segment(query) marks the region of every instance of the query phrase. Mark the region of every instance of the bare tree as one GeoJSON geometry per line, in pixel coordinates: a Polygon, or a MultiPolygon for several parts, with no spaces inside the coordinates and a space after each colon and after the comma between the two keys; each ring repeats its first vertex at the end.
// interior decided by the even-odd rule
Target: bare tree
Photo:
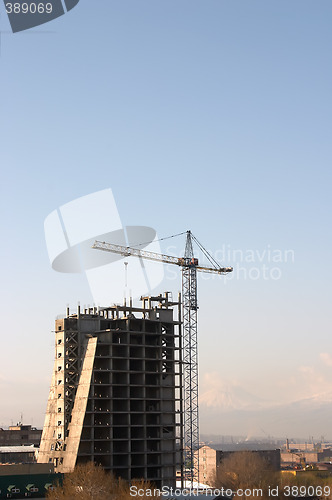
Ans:
{"type": "Polygon", "coordinates": [[[101,466],[97,466],[92,462],[77,466],[73,472],[65,475],[63,485],[56,487],[56,489],[48,493],[47,498],[58,500],[73,499],[92,500],[111,500],[116,499],[115,495],[119,487],[118,481],[110,474],[106,473],[101,466]]]}
{"type": "MultiPolygon", "coordinates": [[[[239,490],[247,490],[262,489],[264,495],[267,486],[274,486],[276,479],[276,475],[270,468],[266,461],[254,452],[245,451],[235,452],[224,458],[217,469],[212,481],[216,488],[232,489],[235,493],[239,490]]],[[[246,495],[247,499],[251,495],[246,495]]],[[[252,496],[258,496],[254,494],[252,496]]]]}
{"type": "MultiPolygon", "coordinates": [[[[129,484],[120,478],[118,479],[111,474],[107,472],[100,466],[95,465],[92,461],[86,464],[77,466],[73,472],[65,475],[62,485],[58,485],[54,490],[47,493],[47,498],[53,500],[73,500],[77,499],[84,500],[128,500],[130,496],[129,484]]],[[[157,495],[150,494],[154,489],[153,485],[142,480],[132,482],[141,492],[140,499],[144,500],[149,498],[157,497],[157,495]],[[146,490],[147,494],[142,493],[146,490]]]]}

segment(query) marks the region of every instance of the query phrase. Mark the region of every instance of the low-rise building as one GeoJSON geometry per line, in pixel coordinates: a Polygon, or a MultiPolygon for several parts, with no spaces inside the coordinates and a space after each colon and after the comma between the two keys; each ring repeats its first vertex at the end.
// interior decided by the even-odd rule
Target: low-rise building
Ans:
{"type": "Polygon", "coordinates": [[[0,464],[27,464],[36,462],[36,456],[37,448],[32,445],[25,446],[0,446],[0,464]]]}
{"type": "MultiPolygon", "coordinates": [[[[198,450],[199,456],[199,482],[204,483],[211,483],[216,472],[217,467],[227,458],[231,455],[239,451],[227,451],[217,450],[210,446],[204,445],[198,450]]],[[[249,450],[257,455],[261,458],[265,460],[269,467],[275,470],[280,470],[281,459],[279,448],[274,450],[249,450]]]]}
{"type": "Polygon", "coordinates": [[[58,483],[62,484],[63,474],[54,474],[54,468],[53,464],[35,464],[5,465],[0,465],[0,498],[24,498],[28,497],[33,498],[44,498],[47,492],[51,489],[58,483]]]}
{"type": "Polygon", "coordinates": [[[39,446],[41,438],[42,430],[37,429],[29,425],[23,425],[19,423],[15,426],[11,426],[7,429],[0,428],[0,446],[11,446],[32,445],[39,446]]]}
{"type": "Polygon", "coordinates": [[[287,452],[281,453],[281,460],[282,464],[307,464],[321,462],[328,462],[332,461],[332,449],[326,449],[319,451],[304,451],[291,449],[287,452]]]}

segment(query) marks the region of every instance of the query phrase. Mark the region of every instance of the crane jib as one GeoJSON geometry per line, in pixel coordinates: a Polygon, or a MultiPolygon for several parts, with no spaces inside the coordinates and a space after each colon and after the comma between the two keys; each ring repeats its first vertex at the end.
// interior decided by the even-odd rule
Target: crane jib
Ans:
{"type": "Polygon", "coordinates": [[[191,257],[178,257],[146,251],[105,242],[101,242],[96,240],[93,245],[92,248],[119,254],[125,257],[133,256],[169,264],[174,264],[186,268],[195,268],[198,270],[196,271],[219,274],[226,274],[233,271],[233,267],[221,268],[210,268],[198,265],[198,259],[191,257]]]}

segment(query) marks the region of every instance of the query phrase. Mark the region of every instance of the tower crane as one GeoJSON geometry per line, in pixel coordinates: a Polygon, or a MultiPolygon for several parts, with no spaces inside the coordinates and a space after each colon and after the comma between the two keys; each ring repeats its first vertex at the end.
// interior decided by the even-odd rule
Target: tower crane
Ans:
{"type": "Polygon", "coordinates": [[[191,232],[187,230],[186,243],[184,257],[176,257],[105,242],[95,241],[92,248],[119,254],[125,257],[134,256],[167,264],[173,264],[182,268],[182,307],[183,329],[183,360],[184,418],[184,440],[183,444],[185,469],[184,474],[184,479],[193,483],[198,478],[199,466],[198,454],[199,444],[198,385],[198,354],[197,331],[197,271],[224,275],[233,271],[233,267],[220,267],[218,263],[199,242],[191,232]],[[193,246],[193,240],[200,249],[214,267],[206,267],[200,266],[198,260],[194,257],[193,246]]]}

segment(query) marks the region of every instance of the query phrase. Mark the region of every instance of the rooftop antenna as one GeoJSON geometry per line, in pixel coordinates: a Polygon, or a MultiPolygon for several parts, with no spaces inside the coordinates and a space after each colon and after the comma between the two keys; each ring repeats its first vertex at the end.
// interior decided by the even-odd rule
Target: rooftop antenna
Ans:
{"type": "Polygon", "coordinates": [[[125,268],[125,289],[127,289],[127,270],[128,262],[126,261],[124,262],[125,268]]]}
{"type": "Polygon", "coordinates": [[[124,304],[126,304],[126,301],[128,293],[127,286],[128,270],[128,262],[126,261],[124,261],[125,271],[125,278],[124,295],[124,304]]]}

